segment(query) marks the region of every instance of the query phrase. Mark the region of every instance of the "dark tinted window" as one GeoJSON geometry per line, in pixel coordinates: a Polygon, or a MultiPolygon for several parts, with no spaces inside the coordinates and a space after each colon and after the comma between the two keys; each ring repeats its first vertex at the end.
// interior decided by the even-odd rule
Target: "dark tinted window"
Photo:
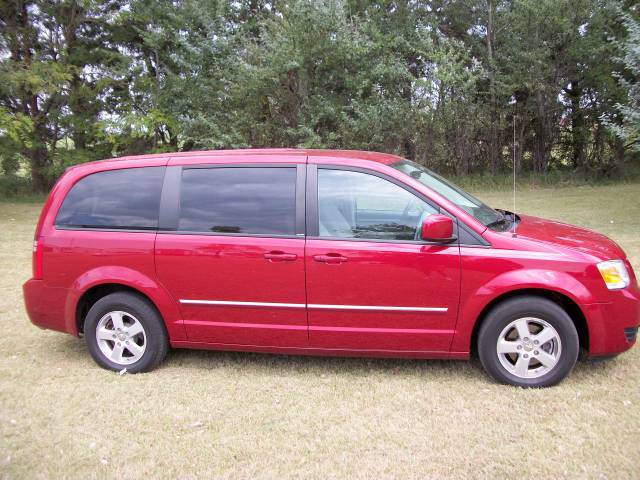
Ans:
{"type": "Polygon", "coordinates": [[[60,208],[56,222],[57,226],[78,227],[142,229],[156,229],[158,224],[159,207],[164,171],[164,167],[147,167],[106,171],[92,174],[78,181],[71,189],[60,208]]]}
{"type": "Polygon", "coordinates": [[[436,209],[401,187],[382,178],[364,173],[342,170],[319,169],[318,174],[318,198],[319,232],[321,237],[356,238],[379,240],[418,240],[419,227],[426,216],[437,213],[436,209]]]}
{"type": "Polygon", "coordinates": [[[187,169],[183,170],[180,204],[180,216],[178,230],[206,232],[295,235],[295,194],[296,168],[241,168],[205,168],[187,169]]]}

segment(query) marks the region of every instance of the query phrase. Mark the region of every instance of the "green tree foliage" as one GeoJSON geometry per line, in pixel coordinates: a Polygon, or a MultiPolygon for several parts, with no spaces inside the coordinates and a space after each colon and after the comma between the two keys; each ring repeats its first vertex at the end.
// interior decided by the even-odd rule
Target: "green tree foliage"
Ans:
{"type": "Polygon", "coordinates": [[[487,172],[493,174],[510,168],[514,129],[517,168],[539,174],[558,169],[593,176],[619,173],[626,162],[638,162],[638,14],[632,1],[592,0],[294,0],[8,0],[0,4],[0,162],[5,175],[29,172],[35,190],[46,190],[67,165],[117,155],[183,150],[252,147],[302,147],[362,149],[392,152],[458,175],[487,172]]]}
{"type": "Polygon", "coordinates": [[[623,53],[622,59],[626,72],[617,76],[621,86],[627,93],[626,103],[620,103],[616,104],[618,122],[607,119],[608,124],[617,137],[624,143],[623,150],[629,149],[640,153],[640,22],[629,14],[622,14],[623,23],[628,32],[628,38],[620,45],[623,53]]]}
{"type": "Polygon", "coordinates": [[[109,41],[110,17],[118,6],[117,2],[105,0],[92,2],[20,1],[8,1],[0,3],[0,48],[3,54],[0,63],[0,153],[4,165],[15,165],[15,160],[24,160],[30,170],[34,189],[40,191],[46,190],[65,164],[111,155],[101,140],[103,133],[99,118],[109,110],[104,101],[104,95],[112,86],[113,79],[108,74],[109,66],[122,60],[121,55],[109,41]]]}

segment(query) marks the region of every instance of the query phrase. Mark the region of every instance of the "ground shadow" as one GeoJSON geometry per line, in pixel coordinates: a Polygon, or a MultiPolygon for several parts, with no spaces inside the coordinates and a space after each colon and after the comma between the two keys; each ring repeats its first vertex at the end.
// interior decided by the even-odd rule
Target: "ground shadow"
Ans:
{"type": "MultiPolygon", "coordinates": [[[[318,356],[221,351],[211,350],[171,349],[160,369],[179,368],[189,370],[208,370],[222,368],[249,369],[263,375],[275,375],[283,372],[294,373],[308,373],[316,375],[346,375],[352,377],[362,377],[380,373],[388,373],[396,375],[425,375],[443,377],[450,376],[457,379],[461,377],[474,378],[482,378],[483,372],[476,361],[430,360],[318,356]]],[[[49,355],[63,356],[67,362],[82,364],[92,361],[84,340],[66,335],[52,335],[40,344],[38,349],[42,355],[49,355]]]]}
{"type": "MultiPolygon", "coordinates": [[[[303,374],[337,376],[357,378],[380,374],[390,374],[396,376],[448,379],[452,381],[466,380],[490,384],[494,383],[484,372],[478,360],[472,356],[471,361],[343,357],[317,356],[183,349],[171,349],[165,361],[158,369],[210,370],[224,368],[243,370],[249,369],[259,375],[274,376],[285,374],[303,374]]],[[[41,355],[61,355],[68,362],[86,365],[93,362],[83,340],[66,335],[55,335],[40,344],[41,355]]],[[[570,378],[573,382],[587,382],[608,377],[615,372],[618,359],[614,358],[606,361],[579,360],[570,378]]]]}

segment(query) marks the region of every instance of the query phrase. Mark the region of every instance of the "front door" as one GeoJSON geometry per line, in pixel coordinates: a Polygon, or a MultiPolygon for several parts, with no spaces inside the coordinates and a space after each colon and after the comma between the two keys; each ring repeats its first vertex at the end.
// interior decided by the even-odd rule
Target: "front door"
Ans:
{"type": "Polygon", "coordinates": [[[161,229],[156,240],[156,266],[158,277],[179,304],[189,341],[213,344],[289,347],[303,347],[308,345],[304,275],[304,213],[300,211],[303,205],[304,165],[222,165],[170,167],[169,177],[174,176],[174,187],[180,190],[173,195],[177,212],[167,218],[174,218],[174,230],[161,229]]]}
{"type": "Polygon", "coordinates": [[[310,166],[308,203],[314,210],[308,214],[309,223],[306,250],[307,293],[310,346],[318,348],[349,350],[439,352],[448,351],[454,331],[458,307],[460,282],[460,258],[458,245],[429,245],[419,240],[418,227],[426,215],[440,212],[437,207],[426,202],[401,186],[380,175],[341,168],[318,167],[316,176],[315,167],[310,166]]]}

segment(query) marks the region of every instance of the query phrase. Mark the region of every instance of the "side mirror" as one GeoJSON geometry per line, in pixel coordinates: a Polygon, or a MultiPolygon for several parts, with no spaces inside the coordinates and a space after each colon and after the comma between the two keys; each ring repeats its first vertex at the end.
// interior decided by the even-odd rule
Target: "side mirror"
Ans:
{"type": "Polygon", "coordinates": [[[451,218],[445,215],[439,214],[433,214],[424,218],[421,228],[421,239],[425,241],[441,243],[450,243],[456,241],[457,237],[453,235],[453,222],[451,218]]]}

